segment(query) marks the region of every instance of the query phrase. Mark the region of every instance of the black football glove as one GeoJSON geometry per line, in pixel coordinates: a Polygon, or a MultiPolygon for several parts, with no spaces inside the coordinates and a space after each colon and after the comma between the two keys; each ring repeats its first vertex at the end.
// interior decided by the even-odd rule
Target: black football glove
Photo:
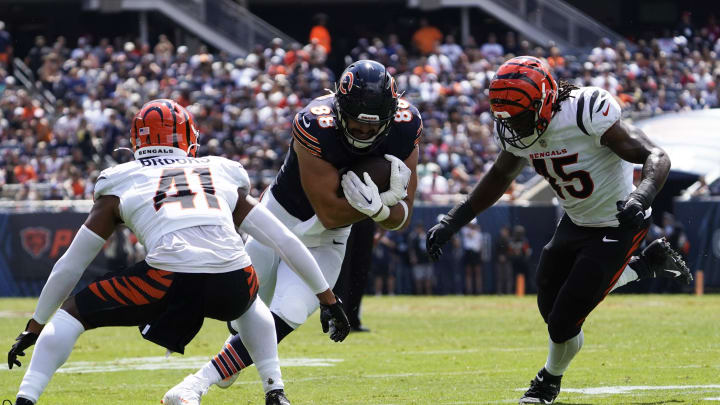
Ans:
{"type": "Polygon", "coordinates": [[[644,204],[637,199],[632,194],[625,200],[616,202],[618,212],[616,215],[620,226],[631,229],[639,229],[645,224],[645,209],[644,204]]]}
{"type": "Polygon", "coordinates": [[[8,368],[12,369],[13,365],[21,366],[21,362],[16,358],[19,356],[23,356],[25,355],[24,351],[28,348],[34,345],[39,335],[38,334],[26,331],[23,331],[15,340],[15,342],[8,353],[8,368]]]}
{"type": "Polygon", "coordinates": [[[438,261],[443,252],[442,251],[441,247],[451,239],[455,232],[448,224],[443,221],[432,227],[428,232],[426,236],[426,248],[431,260],[438,261]]]}
{"type": "Polygon", "coordinates": [[[329,305],[320,304],[320,318],[323,331],[325,333],[329,332],[331,340],[337,342],[341,342],[346,338],[350,331],[350,325],[347,317],[343,309],[343,305],[341,299],[336,296],[336,303],[329,305]]]}

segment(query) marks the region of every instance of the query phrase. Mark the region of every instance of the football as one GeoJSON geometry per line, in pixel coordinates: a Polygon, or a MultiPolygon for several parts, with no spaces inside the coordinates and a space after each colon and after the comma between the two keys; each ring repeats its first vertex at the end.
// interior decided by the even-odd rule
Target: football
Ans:
{"type": "MultiPolygon", "coordinates": [[[[363,173],[367,172],[377,186],[380,193],[388,190],[390,185],[390,179],[391,167],[390,162],[381,156],[370,156],[357,162],[351,166],[341,170],[340,175],[342,178],[342,175],[349,171],[355,172],[362,181],[363,179],[363,173]]],[[[337,192],[339,197],[343,197],[344,195],[341,184],[337,192]]]]}

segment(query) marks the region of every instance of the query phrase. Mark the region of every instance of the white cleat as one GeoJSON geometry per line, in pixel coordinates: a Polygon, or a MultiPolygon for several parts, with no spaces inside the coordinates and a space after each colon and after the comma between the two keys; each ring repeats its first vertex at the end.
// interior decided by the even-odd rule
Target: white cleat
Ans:
{"type": "Polygon", "coordinates": [[[161,401],[161,404],[168,405],[200,405],[202,396],[208,391],[209,385],[206,380],[193,374],[187,376],[184,380],[166,392],[161,401]]]}
{"type": "Polygon", "coordinates": [[[239,377],[240,373],[238,372],[229,377],[218,382],[216,384],[219,388],[226,389],[230,387],[237,379],[239,377]]]}

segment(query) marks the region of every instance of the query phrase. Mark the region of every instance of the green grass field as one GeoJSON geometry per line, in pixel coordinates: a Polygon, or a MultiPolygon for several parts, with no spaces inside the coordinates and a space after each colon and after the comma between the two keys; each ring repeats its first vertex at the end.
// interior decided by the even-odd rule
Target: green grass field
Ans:
{"type": "MultiPolygon", "coordinates": [[[[287,392],[293,404],[515,404],[537,370],[544,364],[547,350],[547,334],[532,297],[482,297],[366,297],[364,307],[364,322],[373,332],[350,335],[344,343],[334,343],[321,334],[317,314],[279,346],[287,392]]],[[[720,404],[720,296],[617,296],[608,297],[585,323],[585,345],[564,377],[562,392],[556,404],[720,404]]],[[[164,349],[142,340],[136,328],[111,328],[83,333],[63,372],[55,375],[39,404],[67,405],[86,404],[157,404],[165,392],[217,351],[227,335],[223,323],[208,320],[200,333],[188,347],[185,355],[163,359],[164,349]]],[[[249,368],[229,390],[214,388],[203,398],[203,404],[263,404],[262,389],[254,368],[249,368]]],[[[0,342],[7,351],[34,308],[35,299],[4,299],[0,301],[0,342]]],[[[13,399],[29,360],[25,358],[21,369],[0,368],[0,399],[13,399]]]]}

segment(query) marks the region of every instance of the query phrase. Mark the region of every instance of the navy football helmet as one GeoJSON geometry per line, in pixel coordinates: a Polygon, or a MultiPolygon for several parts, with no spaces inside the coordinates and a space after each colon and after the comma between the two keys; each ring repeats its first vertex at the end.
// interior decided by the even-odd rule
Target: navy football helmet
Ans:
{"type": "Polygon", "coordinates": [[[342,74],[336,86],[335,97],[335,106],[338,114],[339,128],[343,132],[344,144],[355,154],[365,154],[370,152],[382,142],[389,132],[391,121],[394,117],[397,110],[399,96],[396,83],[383,64],[369,60],[360,60],[349,65],[342,74]],[[350,122],[355,122],[371,130],[366,136],[361,137],[348,127],[357,125],[350,122]]]}

